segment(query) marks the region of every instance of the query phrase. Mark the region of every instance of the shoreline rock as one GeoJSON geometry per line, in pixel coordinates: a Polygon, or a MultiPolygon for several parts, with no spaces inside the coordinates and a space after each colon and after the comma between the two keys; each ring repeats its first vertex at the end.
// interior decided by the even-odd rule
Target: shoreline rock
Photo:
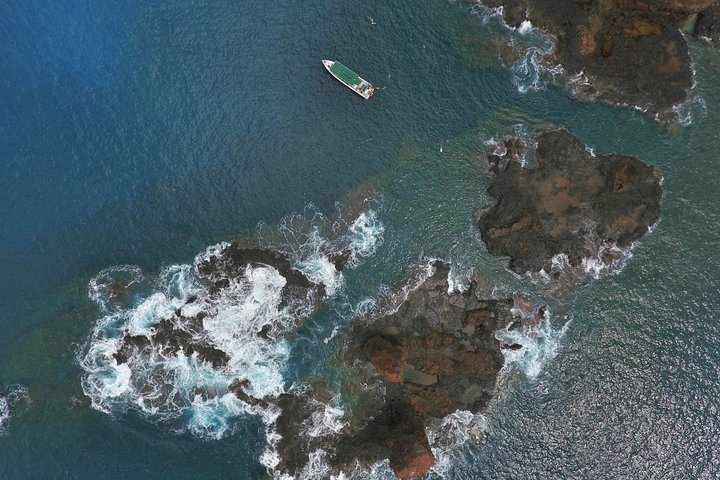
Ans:
{"type": "Polygon", "coordinates": [[[505,21],[514,28],[526,21],[553,34],[557,40],[554,57],[563,67],[568,78],[583,75],[588,81],[574,93],[581,99],[598,100],[617,105],[629,105],[663,117],[670,115],[673,108],[687,100],[688,93],[693,84],[693,75],[687,42],[680,29],[692,14],[700,14],[694,35],[716,38],[719,30],[718,3],[714,0],[618,0],[578,2],[568,0],[481,0],[485,6],[493,8],[502,7],[505,21]]]}

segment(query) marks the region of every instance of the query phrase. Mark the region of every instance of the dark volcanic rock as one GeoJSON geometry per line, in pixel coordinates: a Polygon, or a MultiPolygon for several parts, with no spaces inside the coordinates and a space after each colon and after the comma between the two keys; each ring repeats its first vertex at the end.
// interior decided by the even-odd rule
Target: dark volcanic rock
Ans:
{"type": "Polygon", "coordinates": [[[228,391],[234,394],[237,398],[246,403],[253,406],[259,406],[263,408],[268,408],[268,403],[264,400],[253,397],[246,393],[245,389],[250,386],[250,382],[247,378],[243,380],[236,380],[228,386],[228,391]]]}
{"type": "Polygon", "coordinates": [[[409,404],[400,400],[390,400],[380,411],[376,413],[361,432],[355,436],[346,436],[341,438],[338,448],[338,460],[345,464],[352,464],[355,460],[359,460],[366,464],[371,464],[384,459],[389,459],[390,465],[399,478],[406,479],[422,476],[435,462],[425,431],[425,423],[423,417],[417,414],[409,404]]]}
{"type": "Polygon", "coordinates": [[[581,142],[565,130],[544,132],[537,137],[536,168],[531,169],[523,167],[517,157],[510,158],[504,171],[498,167],[498,156],[489,155],[494,174],[488,193],[498,200],[496,204],[478,213],[477,220],[484,242],[492,254],[510,257],[510,268],[519,273],[549,269],[553,255],[565,253],[572,266],[579,266],[584,258],[597,258],[607,246],[626,247],[646,233],[659,219],[662,177],[657,170],[632,157],[620,155],[606,155],[592,156],[581,142]]]}
{"type": "Polygon", "coordinates": [[[291,294],[300,291],[315,287],[302,273],[294,268],[287,256],[279,252],[265,248],[246,247],[235,241],[223,249],[220,255],[211,255],[205,260],[197,265],[198,272],[211,281],[211,292],[216,292],[228,286],[227,278],[242,275],[247,265],[269,265],[276,269],[286,279],[287,283],[284,290],[291,294]]]}
{"type": "Polygon", "coordinates": [[[357,327],[352,334],[355,345],[350,354],[371,363],[386,381],[399,383],[397,398],[407,403],[421,416],[441,418],[458,409],[477,412],[483,409],[492,395],[497,374],[504,362],[500,344],[494,335],[495,331],[512,323],[514,318],[511,312],[513,300],[479,299],[474,282],[466,293],[448,293],[449,265],[436,261],[434,274],[413,291],[394,313],[375,319],[369,324],[357,327]],[[382,352],[382,362],[378,361],[378,352],[382,352]],[[394,377],[394,373],[399,373],[399,380],[394,377]]]}
{"type": "Polygon", "coordinates": [[[334,439],[319,435],[308,435],[308,429],[313,427],[313,419],[318,418],[323,418],[323,409],[332,401],[332,395],[326,384],[321,381],[311,381],[300,392],[281,394],[274,402],[281,412],[275,423],[275,428],[280,437],[276,446],[279,456],[279,463],[274,470],[296,478],[306,464],[311,453],[319,449],[332,450],[334,439]]]}
{"type": "Polygon", "coordinates": [[[404,302],[387,312],[370,315],[357,323],[347,338],[341,359],[348,373],[343,390],[350,400],[342,428],[329,435],[309,435],[308,430],[323,414],[323,408],[330,403],[332,396],[326,386],[315,383],[297,393],[281,395],[276,404],[282,409],[275,426],[282,439],[276,444],[280,462],[276,471],[293,476],[299,475],[313,453],[324,452],[325,460],[335,473],[353,471],[358,464],[365,467],[387,459],[398,478],[407,479],[424,475],[436,463],[426,433],[426,428],[457,410],[482,411],[493,396],[497,375],[504,362],[501,343],[495,338],[495,331],[513,325],[534,324],[543,310],[536,310],[527,299],[480,299],[476,280],[465,293],[448,293],[450,265],[435,261],[433,274],[408,294],[404,302]],[[522,316],[513,316],[522,310],[522,316]]]}
{"type": "Polygon", "coordinates": [[[555,55],[570,77],[583,72],[590,84],[581,92],[576,92],[581,97],[596,98],[615,104],[628,104],[656,113],[667,113],[674,106],[686,100],[688,91],[692,85],[692,73],[687,44],[679,28],[690,14],[712,6],[715,0],[609,0],[605,1],[589,0],[483,0],[483,4],[492,7],[503,6],[506,21],[515,27],[525,20],[554,34],[557,39],[555,55]]]}
{"type": "Polygon", "coordinates": [[[504,362],[500,343],[495,337],[495,331],[516,322],[521,323],[526,320],[513,317],[511,310],[514,304],[512,299],[482,299],[478,297],[476,282],[464,293],[448,293],[449,265],[436,261],[434,274],[408,295],[405,301],[393,312],[368,319],[354,328],[350,336],[346,362],[356,370],[354,376],[361,378],[364,384],[382,382],[384,393],[365,406],[363,416],[371,419],[357,428],[347,428],[338,442],[334,462],[340,469],[357,461],[367,465],[387,458],[399,478],[411,478],[423,475],[435,463],[425,432],[426,426],[434,419],[441,419],[458,409],[478,412],[484,409],[493,395],[497,375],[504,362]],[[372,370],[361,370],[357,365],[372,365],[372,370]]]}
{"type": "Polygon", "coordinates": [[[720,45],[720,4],[715,4],[705,10],[699,14],[696,23],[694,33],[695,36],[707,39],[716,45],[720,45]]]}

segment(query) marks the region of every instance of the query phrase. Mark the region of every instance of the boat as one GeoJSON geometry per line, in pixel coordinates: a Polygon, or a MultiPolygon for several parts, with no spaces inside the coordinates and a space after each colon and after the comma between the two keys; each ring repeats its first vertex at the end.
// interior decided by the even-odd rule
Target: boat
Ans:
{"type": "Polygon", "coordinates": [[[339,81],[365,99],[369,99],[374,94],[374,88],[372,84],[362,78],[356,73],[338,61],[327,60],[323,60],[323,63],[326,69],[339,81]]]}

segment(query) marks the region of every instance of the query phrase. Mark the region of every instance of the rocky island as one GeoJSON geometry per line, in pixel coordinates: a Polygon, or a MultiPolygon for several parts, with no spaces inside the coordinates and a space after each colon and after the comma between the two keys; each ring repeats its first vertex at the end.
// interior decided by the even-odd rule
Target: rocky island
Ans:
{"type": "Polygon", "coordinates": [[[633,157],[621,155],[595,155],[566,130],[543,132],[537,136],[534,151],[536,165],[532,168],[523,166],[523,156],[531,147],[518,137],[505,138],[500,149],[488,156],[493,174],[488,193],[497,200],[496,204],[477,212],[476,219],[484,243],[492,254],[510,257],[510,269],[518,273],[549,271],[553,257],[560,254],[566,255],[571,266],[579,267],[586,258],[611,263],[612,249],[627,247],[646,233],[659,219],[662,177],[659,171],[633,157]]]}
{"type": "Polygon", "coordinates": [[[295,396],[285,396],[280,403],[282,412],[276,424],[282,439],[278,445],[280,473],[297,476],[315,452],[322,451],[334,471],[352,471],[358,463],[366,467],[387,459],[398,478],[407,479],[423,475],[436,462],[425,429],[438,424],[445,416],[457,411],[482,412],[493,398],[497,376],[504,363],[503,349],[519,349],[521,345],[505,345],[495,337],[496,330],[537,323],[545,308],[532,308],[521,313],[512,298],[490,299],[480,297],[474,280],[465,292],[449,291],[450,265],[439,261],[432,264],[433,273],[407,295],[400,305],[385,312],[359,319],[345,339],[342,358],[353,386],[345,387],[354,408],[343,418],[343,428],[326,436],[304,435],[307,440],[298,445],[297,438],[307,431],[309,422],[322,415],[321,410],[330,397],[325,387],[316,384],[295,396]]]}

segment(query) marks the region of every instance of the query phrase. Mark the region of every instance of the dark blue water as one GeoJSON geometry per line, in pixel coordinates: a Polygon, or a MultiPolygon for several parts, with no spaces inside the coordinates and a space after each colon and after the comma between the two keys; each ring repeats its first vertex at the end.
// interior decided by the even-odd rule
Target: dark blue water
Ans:
{"type": "MultiPolygon", "coordinates": [[[[300,2],[133,1],[123,2],[0,2],[0,296],[0,384],[25,386],[31,401],[19,401],[0,438],[0,478],[257,478],[265,471],[257,461],[264,448],[263,426],[256,417],[241,418],[234,434],[220,440],[203,440],[129,413],[105,414],[92,409],[81,389],[77,356],[100,313],[87,296],[88,280],[110,265],[135,264],[147,272],[190,260],[209,245],[239,236],[254,238],[258,221],[271,225],[311,203],[326,213],[351,190],[373,191],[382,197],[380,215],[386,227],[385,243],[375,259],[348,275],[347,296],[355,302],[399,280],[422,255],[452,258],[482,271],[504,288],[536,289],[504,271],[502,261],[485,256],[472,231],[471,214],[486,202],[488,176],[480,155],[485,141],[520,124],[533,128],[563,125],[599,151],[631,153],[663,170],[666,190],[661,225],[639,246],[625,271],[582,288],[570,301],[573,320],[557,358],[545,365],[539,380],[522,382],[490,411],[487,441],[446,475],[461,478],[485,477],[714,478],[720,470],[712,439],[720,430],[711,398],[717,398],[720,360],[712,347],[720,337],[719,218],[717,160],[718,52],[694,46],[699,81],[698,92],[705,103],[690,126],[666,129],[638,112],[602,105],[578,103],[555,85],[522,94],[498,58],[496,45],[510,38],[497,23],[486,23],[464,6],[442,1],[338,2],[323,0],[300,2]],[[319,60],[338,58],[375,84],[376,96],[367,103],[328,77],[319,60]]],[[[324,311],[301,336],[287,376],[296,378],[324,368],[301,353],[340,322],[333,311],[324,311]]]]}

